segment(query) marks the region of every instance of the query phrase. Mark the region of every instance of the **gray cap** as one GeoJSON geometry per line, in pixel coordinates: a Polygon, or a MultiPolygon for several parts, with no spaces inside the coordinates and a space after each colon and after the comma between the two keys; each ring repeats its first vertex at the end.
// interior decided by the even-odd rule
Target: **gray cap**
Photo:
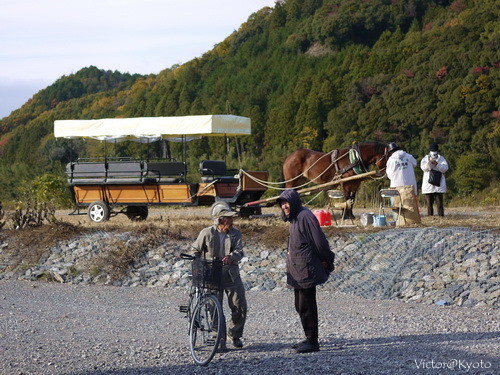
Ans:
{"type": "Polygon", "coordinates": [[[212,205],[211,210],[211,214],[212,218],[229,217],[233,217],[238,215],[238,213],[237,212],[232,210],[230,206],[225,202],[217,202],[212,205]]]}

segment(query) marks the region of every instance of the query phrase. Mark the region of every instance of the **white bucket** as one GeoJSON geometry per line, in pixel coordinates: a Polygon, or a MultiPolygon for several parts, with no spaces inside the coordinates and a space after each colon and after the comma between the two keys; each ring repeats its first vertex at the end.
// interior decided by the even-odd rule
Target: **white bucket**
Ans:
{"type": "Polygon", "coordinates": [[[372,213],[362,213],[360,217],[360,221],[362,226],[366,226],[374,224],[373,223],[373,218],[374,214],[372,213]]]}

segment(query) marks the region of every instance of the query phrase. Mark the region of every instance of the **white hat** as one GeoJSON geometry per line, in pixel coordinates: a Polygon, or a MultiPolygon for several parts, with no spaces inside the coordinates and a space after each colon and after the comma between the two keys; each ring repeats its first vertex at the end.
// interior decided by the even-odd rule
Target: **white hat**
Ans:
{"type": "Polygon", "coordinates": [[[233,217],[238,215],[238,213],[237,212],[232,210],[230,206],[225,202],[217,202],[212,205],[211,210],[211,214],[212,218],[229,217],[233,217]]]}

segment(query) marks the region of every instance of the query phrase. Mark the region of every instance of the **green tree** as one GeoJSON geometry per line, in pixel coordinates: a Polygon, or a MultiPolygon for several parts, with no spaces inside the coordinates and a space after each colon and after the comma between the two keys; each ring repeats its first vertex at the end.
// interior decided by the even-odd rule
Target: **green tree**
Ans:
{"type": "Polygon", "coordinates": [[[451,175],[457,187],[458,193],[464,196],[481,190],[489,185],[491,181],[499,177],[495,174],[499,171],[492,169],[493,165],[487,155],[474,152],[469,152],[458,157],[455,169],[451,175]]]}

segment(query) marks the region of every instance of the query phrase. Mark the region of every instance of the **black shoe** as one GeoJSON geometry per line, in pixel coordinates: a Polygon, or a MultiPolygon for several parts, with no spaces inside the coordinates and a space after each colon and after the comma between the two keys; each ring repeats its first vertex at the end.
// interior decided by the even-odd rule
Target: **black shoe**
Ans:
{"type": "Polygon", "coordinates": [[[228,351],[228,349],[225,342],[224,343],[220,343],[218,347],[216,352],[219,353],[227,353],[228,351]]]}
{"type": "Polygon", "coordinates": [[[296,343],[292,344],[291,347],[293,349],[295,349],[300,348],[298,347],[307,343],[307,340],[303,340],[303,341],[296,343]]]}
{"type": "Polygon", "coordinates": [[[319,348],[319,344],[318,343],[314,343],[306,342],[304,343],[299,345],[297,349],[296,350],[297,353],[305,353],[316,352],[320,350],[319,348]]]}
{"type": "Polygon", "coordinates": [[[236,338],[238,339],[233,339],[232,343],[235,348],[243,348],[243,344],[241,340],[242,339],[236,338]]]}

